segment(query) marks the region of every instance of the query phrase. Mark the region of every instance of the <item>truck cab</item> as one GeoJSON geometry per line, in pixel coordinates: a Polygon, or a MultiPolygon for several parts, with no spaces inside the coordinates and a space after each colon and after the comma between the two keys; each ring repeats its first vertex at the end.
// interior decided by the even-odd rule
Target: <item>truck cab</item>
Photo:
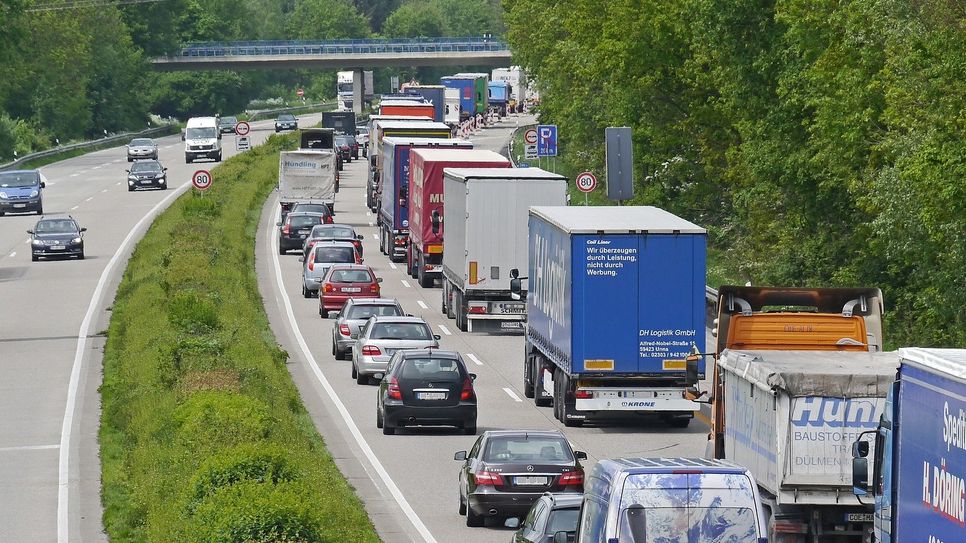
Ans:
{"type": "MultiPolygon", "coordinates": [[[[765,543],[765,520],[754,478],[747,469],[727,461],[692,458],[628,458],[599,460],[585,482],[584,495],[576,536],[576,543],[646,543],[659,541],[717,543],[737,541],[751,543],[765,543]]],[[[556,532],[553,543],[567,543],[567,532],[556,532]]]]}

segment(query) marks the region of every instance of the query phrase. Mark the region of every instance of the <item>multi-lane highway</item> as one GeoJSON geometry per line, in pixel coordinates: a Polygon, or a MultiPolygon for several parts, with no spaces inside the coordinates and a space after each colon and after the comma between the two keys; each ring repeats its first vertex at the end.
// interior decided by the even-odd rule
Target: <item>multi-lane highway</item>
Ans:
{"type": "MultiPolygon", "coordinates": [[[[385,541],[488,542],[509,540],[510,533],[501,525],[467,529],[464,517],[458,515],[457,462],[453,461],[453,452],[469,449],[476,438],[452,429],[403,429],[393,436],[385,436],[375,425],[376,386],[358,386],[350,376],[351,362],[335,360],[331,353],[331,320],[318,318],[318,299],[303,299],[300,287],[301,264],[296,253],[279,257],[276,250],[277,201],[271,198],[264,207],[256,254],[260,286],[274,331],[280,343],[291,355],[289,366],[305,402],[338,464],[362,497],[378,531],[385,541]]],[[[440,311],[440,288],[421,288],[403,272],[403,267],[379,253],[374,217],[365,206],[365,160],[346,165],[337,199],[336,222],[350,224],[365,235],[365,260],[383,279],[383,295],[398,298],[407,312],[424,318],[442,338],[441,347],[462,352],[470,371],[479,374],[475,384],[479,400],[478,430],[529,428],[536,429],[556,428],[565,432],[575,449],[588,452],[587,469],[599,458],[626,456],[703,456],[708,427],[696,419],[688,429],[672,429],[651,420],[568,429],[554,419],[550,408],[537,408],[522,395],[523,337],[462,333],[440,311]]],[[[472,138],[477,148],[500,151],[506,144],[517,120],[511,117],[498,128],[491,128],[472,138]]]]}
{"type": "MultiPolygon", "coordinates": [[[[106,541],[101,524],[100,481],[97,440],[103,338],[97,334],[107,328],[110,304],[131,250],[155,216],[188,187],[191,173],[199,169],[215,167],[214,163],[185,164],[183,144],[177,135],[158,139],[161,162],[168,167],[168,190],[127,192],[125,170],[129,168],[124,147],[111,148],[52,164],[41,169],[48,180],[44,200],[46,214],[68,213],[86,228],[86,259],[32,262],[27,231],[39,218],[35,215],[8,215],[0,218],[0,542],[106,541]]],[[[272,120],[253,124],[253,143],[260,143],[272,132],[272,120]]],[[[223,138],[226,158],[236,153],[233,134],[223,138]]],[[[307,122],[319,120],[317,115],[305,118],[307,122]]]]}

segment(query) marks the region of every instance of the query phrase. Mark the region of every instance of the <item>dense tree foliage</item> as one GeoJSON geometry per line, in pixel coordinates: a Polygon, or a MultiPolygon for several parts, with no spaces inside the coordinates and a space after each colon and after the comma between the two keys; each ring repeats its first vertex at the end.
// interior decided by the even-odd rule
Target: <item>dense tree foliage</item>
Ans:
{"type": "Polygon", "coordinates": [[[958,1],[856,0],[848,2],[815,2],[806,0],[565,0],[504,0],[510,42],[516,58],[535,76],[542,93],[542,120],[560,125],[564,157],[575,166],[603,171],[603,127],[632,126],[635,138],[636,202],[662,205],[709,228],[717,267],[727,270],[722,275],[741,282],[819,286],[872,285],[883,287],[889,312],[887,340],[893,345],[966,345],[966,137],[966,9],[958,1]]]}

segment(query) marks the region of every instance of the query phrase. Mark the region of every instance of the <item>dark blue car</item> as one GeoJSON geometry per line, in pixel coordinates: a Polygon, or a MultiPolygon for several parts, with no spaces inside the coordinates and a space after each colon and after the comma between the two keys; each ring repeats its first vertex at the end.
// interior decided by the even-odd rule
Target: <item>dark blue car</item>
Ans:
{"type": "Polygon", "coordinates": [[[42,193],[46,184],[43,176],[39,170],[16,170],[12,171],[0,172],[0,216],[9,213],[35,212],[43,215],[43,202],[42,193]]]}
{"type": "Polygon", "coordinates": [[[72,217],[42,218],[33,229],[26,232],[31,235],[31,252],[33,261],[37,261],[41,257],[62,257],[74,256],[81,260],[85,258],[83,234],[87,228],[81,228],[72,217]]]}

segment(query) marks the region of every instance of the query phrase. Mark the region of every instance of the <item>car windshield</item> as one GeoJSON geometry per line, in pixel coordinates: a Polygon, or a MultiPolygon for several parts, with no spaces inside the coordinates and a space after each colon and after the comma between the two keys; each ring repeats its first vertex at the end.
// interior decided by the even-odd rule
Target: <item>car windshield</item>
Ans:
{"type": "Polygon", "coordinates": [[[79,231],[73,220],[66,219],[53,220],[47,220],[39,221],[35,227],[35,232],[39,234],[72,233],[79,231]]]}
{"type": "Polygon", "coordinates": [[[518,435],[520,436],[494,436],[489,439],[483,456],[484,461],[496,462],[572,461],[573,457],[568,444],[562,437],[536,436],[518,435]]]}
{"type": "Polygon", "coordinates": [[[146,146],[148,147],[153,146],[153,142],[151,139],[143,138],[136,138],[131,141],[130,146],[135,147],[139,147],[146,146]]]}
{"type": "Polygon", "coordinates": [[[397,305],[358,305],[352,307],[349,312],[347,318],[352,319],[367,319],[373,316],[401,316],[402,314],[397,305]]]}
{"type": "Polygon", "coordinates": [[[290,226],[297,228],[301,228],[316,225],[322,222],[322,217],[315,215],[309,215],[291,216],[288,217],[290,226]]]}
{"type": "Polygon", "coordinates": [[[409,323],[376,323],[369,335],[370,339],[379,340],[431,340],[432,336],[427,325],[417,322],[409,323]]]}
{"type": "Polygon", "coordinates": [[[221,126],[222,125],[233,125],[237,124],[237,118],[233,117],[223,117],[220,121],[221,126]]]}
{"type": "Polygon", "coordinates": [[[457,382],[462,382],[462,375],[458,364],[455,359],[445,358],[405,358],[402,363],[400,377],[403,379],[410,379],[457,382]]]}
{"type": "Polygon", "coordinates": [[[0,172],[0,188],[28,187],[38,185],[40,178],[39,172],[31,171],[29,172],[0,172]]]}
{"type": "Polygon", "coordinates": [[[571,509],[556,509],[551,512],[548,521],[546,533],[551,535],[559,531],[575,532],[576,530],[579,514],[579,508],[575,507],[571,509]]]}
{"type": "Polygon", "coordinates": [[[353,229],[345,227],[335,227],[327,225],[323,226],[318,226],[312,229],[311,236],[315,238],[321,238],[325,239],[330,238],[346,238],[355,239],[355,234],[353,229]]]}
{"type": "Polygon", "coordinates": [[[193,127],[186,130],[186,139],[214,139],[218,137],[216,127],[193,127]]]}
{"type": "Polygon", "coordinates": [[[373,279],[367,270],[346,269],[332,270],[329,281],[339,283],[371,283],[373,279]]]}
{"type": "Polygon", "coordinates": [[[294,121],[295,119],[294,115],[288,114],[282,114],[278,116],[277,120],[280,121],[294,121]]]}
{"type": "Polygon", "coordinates": [[[153,161],[135,161],[131,168],[131,173],[141,173],[148,172],[157,173],[162,171],[162,168],[159,162],[153,161]]]}
{"type": "Polygon", "coordinates": [[[331,262],[338,263],[350,263],[355,262],[355,249],[350,247],[332,247],[316,246],[315,251],[315,263],[331,262]]]}
{"type": "Polygon", "coordinates": [[[355,140],[350,136],[336,136],[336,142],[340,145],[353,145],[355,140]]]}

